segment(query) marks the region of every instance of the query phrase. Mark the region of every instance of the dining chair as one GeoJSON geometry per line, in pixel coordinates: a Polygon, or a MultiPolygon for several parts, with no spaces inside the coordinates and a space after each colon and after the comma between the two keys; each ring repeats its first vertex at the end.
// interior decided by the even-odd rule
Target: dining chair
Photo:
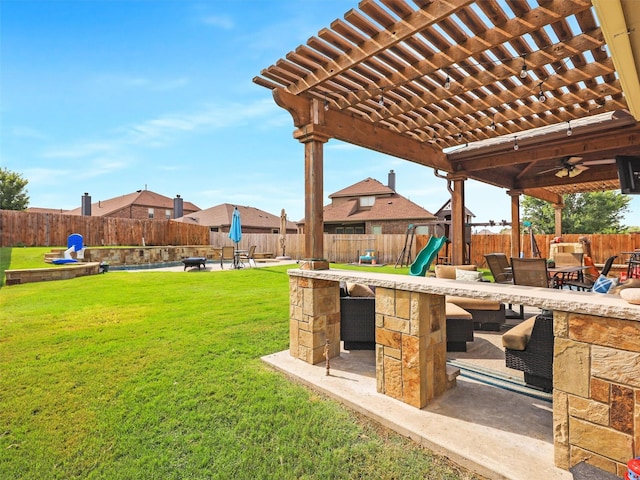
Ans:
{"type": "Polygon", "coordinates": [[[513,283],[513,276],[510,263],[505,254],[501,253],[490,253],[484,255],[495,282],[496,283],[513,283]]]}
{"type": "Polygon", "coordinates": [[[513,283],[516,285],[523,285],[528,286],[548,288],[552,286],[547,268],[547,260],[543,258],[522,258],[512,257],[511,262],[513,277],[513,283]]]}
{"type": "MultiPolygon", "coordinates": [[[[513,284],[513,275],[511,266],[508,259],[504,253],[490,253],[484,255],[495,283],[509,284],[513,284]]],[[[508,308],[506,311],[506,318],[516,319],[520,319],[524,318],[524,306],[520,304],[520,310],[518,315],[513,309],[513,304],[508,304],[508,308]]]]}
{"type": "Polygon", "coordinates": [[[595,277],[592,275],[584,275],[583,281],[571,280],[565,283],[570,290],[574,288],[579,291],[590,291],[598,277],[601,275],[606,277],[611,269],[614,261],[619,256],[613,255],[608,258],[605,262],[601,271],[595,277]]]}
{"type": "Polygon", "coordinates": [[[256,248],[256,245],[252,245],[247,252],[239,254],[239,258],[241,261],[245,259],[251,268],[251,263],[253,260],[253,266],[257,266],[256,265],[254,257],[256,248]]]}
{"type": "Polygon", "coordinates": [[[220,258],[220,265],[222,270],[224,261],[229,261],[233,262],[234,260],[235,254],[235,250],[233,246],[223,246],[221,251],[220,258]]]}

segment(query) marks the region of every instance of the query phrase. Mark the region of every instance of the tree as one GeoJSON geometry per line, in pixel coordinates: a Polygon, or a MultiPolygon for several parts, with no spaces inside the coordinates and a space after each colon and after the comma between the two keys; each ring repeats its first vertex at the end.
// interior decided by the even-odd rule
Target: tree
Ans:
{"type": "Polygon", "coordinates": [[[29,199],[28,192],[25,188],[29,181],[25,179],[18,173],[13,172],[5,168],[0,168],[0,209],[7,210],[25,210],[29,203],[29,199]]]}
{"type": "MultiPolygon", "coordinates": [[[[630,197],[611,191],[604,192],[580,193],[564,195],[564,202],[565,206],[562,212],[562,228],[564,234],[620,233],[626,231],[626,227],[620,223],[624,215],[629,210],[630,197]]],[[[523,207],[523,220],[531,222],[535,230],[542,233],[551,234],[555,233],[555,214],[553,205],[547,202],[533,197],[525,196],[522,203],[523,207]]]]}

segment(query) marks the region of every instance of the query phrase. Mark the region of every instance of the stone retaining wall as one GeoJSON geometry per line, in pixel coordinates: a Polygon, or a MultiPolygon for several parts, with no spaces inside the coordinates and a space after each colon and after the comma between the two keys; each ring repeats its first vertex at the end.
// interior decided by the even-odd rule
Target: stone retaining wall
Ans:
{"type": "Polygon", "coordinates": [[[36,282],[58,280],[63,280],[90,275],[94,275],[99,273],[99,263],[95,262],[79,263],[61,265],[49,268],[24,269],[18,270],[5,270],[6,285],[13,285],[36,282]]]}

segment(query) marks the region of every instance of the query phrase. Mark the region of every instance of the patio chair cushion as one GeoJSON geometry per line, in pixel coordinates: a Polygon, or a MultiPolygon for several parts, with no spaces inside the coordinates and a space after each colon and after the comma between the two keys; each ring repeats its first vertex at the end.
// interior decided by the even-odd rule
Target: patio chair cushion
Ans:
{"type": "Polygon", "coordinates": [[[477,269],[475,265],[435,265],[435,274],[436,278],[449,279],[456,279],[456,270],[476,271],[477,269]]]}
{"type": "Polygon", "coordinates": [[[616,286],[618,282],[616,278],[610,278],[600,275],[594,283],[592,287],[592,292],[600,293],[604,294],[608,293],[611,288],[616,286]]]}
{"type": "Polygon", "coordinates": [[[455,272],[456,276],[455,279],[462,281],[481,281],[483,276],[482,272],[466,270],[462,269],[456,268],[455,272]]]}
{"type": "Polygon", "coordinates": [[[535,317],[532,317],[522,322],[503,334],[501,338],[503,347],[513,350],[524,351],[526,348],[531,336],[535,322],[535,317]]]}
{"type": "Polygon", "coordinates": [[[349,296],[354,297],[375,297],[375,294],[372,289],[368,286],[364,284],[353,283],[347,282],[347,291],[349,296]]]}
{"type": "Polygon", "coordinates": [[[447,302],[445,305],[445,313],[447,319],[457,319],[472,320],[472,314],[455,304],[447,302]]]}
{"type": "Polygon", "coordinates": [[[501,303],[496,301],[479,299],[466,297],[452,296],[446,296],[446,302],[455,304],[464,309],[479,310],[486,310],[497,311],[501,309],[501,303]]]}

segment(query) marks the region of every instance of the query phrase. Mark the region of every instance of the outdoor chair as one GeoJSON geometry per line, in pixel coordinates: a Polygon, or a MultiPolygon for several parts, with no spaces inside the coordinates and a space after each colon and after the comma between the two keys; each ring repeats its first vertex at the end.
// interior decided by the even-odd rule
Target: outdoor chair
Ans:
{"type": "MultiPolygon", "coordinates": [[[[597,279],[597,275],[595,278],[586,278],[582,281],[573,280],[566,282],[566,286],[570,289],[574,288],[579,291],[590,291],[594,284],[597,279]]],[[[613,255],[608,258],[605,262],[602,269],[599,274],[606,277],[611,269],[614,261],[619,256],[613,255]]]]}
{"type": "Polygon", "coordinates": [[[502,343],[505,348],[505,363],[506,367],[524,372],[524,379],[526,384],[543,390],[547,392],[551,391],[553,387],[553,359],[554,345],[553,322],[553,312],[546,311],[521,323],[502,335],[502,343]]]}
{"type": "Polygon", "coordinates": [[[250,267],[251,267],[251,263],[253,260],[253,266],[256,266],[255,258],[254,258],[256,247],[255,245],[252,245],[246,253],[240,253],[239,258],[240,261],[246,260],[250,267]]]}
{"type": "Polygon", "coordinates": [[[234,262],[235,250],[233,246],[223,246],[221,250],[220,259],[220,263],[221,269],[224,269],[223,265],[225,261],[227,261],[234,262]]]}
{"type": "Polygon", "coordinates": [[[495,282],[496,283],[506,283],[508,284],[513,283],[513,275],[510,263],[505,254],[501,253],[492,253],[484,255],[495,282]]]}
{"type": "MultiPolygon", "coordinates": [[[[489,254],[485,254],[485,259],[493,277],[495,283],[509,284],[513,284],[513,275],[511,266],[508,259],[504,253],[491,253],[489,254]]],[[[519,319],[524,318],[524,309],[522,305],[520,305],[520,310],[519,314],[514,312],[512,308],[513,304],[509,304],[506,314],[506,318],[519,319]]]]}
{"type": "Polygon", "coordinates": [[[546,258],[520,258],[512,257],[511,261],[513,277],[513,284],[519,285],[548,288],[554,286],[549,277],[546,258]]]}

